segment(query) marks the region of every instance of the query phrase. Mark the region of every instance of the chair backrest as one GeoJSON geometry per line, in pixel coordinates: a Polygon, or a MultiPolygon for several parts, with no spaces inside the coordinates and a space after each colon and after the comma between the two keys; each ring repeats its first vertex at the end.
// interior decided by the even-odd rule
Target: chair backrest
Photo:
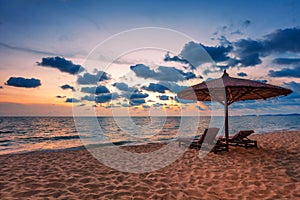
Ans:
{"type": "Polygon", "coordinates": [[[241,140],[242,139],[246,138],[253,133],[255,132],[252,130],[243,130],[239,132],[239,136],[241,140]]]}
{"type": "Polygon", "coordinates": [[[205,136],[204,143],[210,144],[211,145],[215,143],[217,141],[215,140],[217,135],[219,131],[219,128],[208,128],[205,136]]]}
{"type": "Polygon", "coordinates": [[[198,141],[198,144],[202,144],[205,138],[208,131],[208,129],[205,129],[203,133],[198,141]]]}

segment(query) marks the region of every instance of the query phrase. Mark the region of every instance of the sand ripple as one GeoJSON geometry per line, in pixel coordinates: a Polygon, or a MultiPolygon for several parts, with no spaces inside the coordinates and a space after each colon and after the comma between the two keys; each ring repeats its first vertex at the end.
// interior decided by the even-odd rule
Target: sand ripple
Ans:
{"type": "MultiPolygon", "coordinates": [[[[107,167],[100,163],[85,150],[58,152],[47,153],[37,152],[14,155],[4,155],[0,156],[1,167],[0,172],[0,199],[49,199],[169,199],[300,199],[300,132],[293,131],[284,133],[280,132],[262,135],[253,135],[252,138],[258,140],[259,149],[246,149],[239,147],[232,147],[229,153],[223,152],[216,154],[211,153],[202,159],[198,158],[198,152],[193,149],[189,150],[178,160],[171,165],[153,172],[141,174],[124,173],[107,167]]],[[[123,148],[135,152],[147,152],[159,148],[159,144],[153,144],[149,146],[129,147],[123,148]]]]}

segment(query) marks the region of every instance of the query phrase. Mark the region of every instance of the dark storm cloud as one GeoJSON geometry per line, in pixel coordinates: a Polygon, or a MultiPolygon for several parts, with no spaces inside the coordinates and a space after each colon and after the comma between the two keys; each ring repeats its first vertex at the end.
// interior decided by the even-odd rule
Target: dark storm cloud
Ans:
{"type": "MultiPolygon", "coordinates": [[[[286,29],[279,29],[265,36],[262,40],[242,39],[234,43],[234,52],[237,57],[237,63],[241,63],[245,67],[250,66],[254,66],[261,63],[261,58],[269,55],[273,53],[300,53],[300,28],[288,28],[286,29]]],[[[275,62],[291,62],[291,60],[276,60],[275,58],[275,62]]]]}
{"type": "Polygon", "coordinates": [[[92,94],[90,95],[86,95],[81,98],[81,100],[89,101],[93,101],[97,103],[105,103],[110,101],[114,99],[116,99],[120,97],[117,93],[103,93],[101,94],[100,94],[96,96],[92,94]]]}
{"type": "Polygon", "coordinates": [[[132,93],[129,99],[135,99],[140,98],[138,99],[143,98],[147,98],[149,95],[146,93],[132,93]]]}
{"type": "Polygon", "coordinates": [[[169,100],[169,96],[165,95],[162,95],[158,97],[160,98],[158,99],[163,100],[169,100]]]}
{"type": "Polygon", "coordinates": [[[95,101],[95,95],[86,95],[82,97],[81,96],[81,100],[90,101],[95,101]]]}
{"type": "Polygon", "coordinates": [[[171,61],[178,62],[184,64],[189,64],[189,62],[185,59],[181,58],[177,56],[175,56],[171,57],[169,53],[167,53],[164,58],[164,61],[168,62],[171,61]]]}
{"type": "MultiPolygon", "coordinates": [[[[225,69],[236,66],[245,67],[255,66],[262,63],[262,58],[268,56],[272,54],[281,53],[300,53],[300,27],[294,27],[296,28],[279,29],[271,33],[266,35],[261,39],[253,39],[249,38],[245,39],[241,39],[235,42],[231,42],[227,40],[225,36],[222,36],[222,40],[220,40],[220,46],[206,46],[200,43],[190,42],[186,44],[180,54],[180,56],[191,63],[195,66],[210,62],[210,60],[204,56],[203,50],[206,50],[213,60],[217,63],[223,62],[222,65],[218,64],[216,65],[219,70],[225,69]],[[232,57],[228,56],[232,53],[232,57]]],[[[284,59],[281,58],[273,60],[275,64],[298,64],[300,63],[299,59],[284,59]]],[[[244,27],[251,24],[250,20],[246,20],[242,23],[244,27]]],[[[224,26],[224,30],[228,28],[227,26],[224,26]]],[[[176,57],[174,60],[176,61],[176,57]]]]}
{"type": "Polygon", "coordinates": [[[170,89],[160,84],[152,83],[151,83],[147,86],[143,86],[140,88],[148,91],[163,93],[166,93],[164,92],[170,89]]]}
{"type": "Polygon", "coordinates": [[[280,29],[275,31],[272,33],[265,36],[267,38],[264,42],[266,47],[266,51],[271,52],[276,52],[280,53],[287,52],[293,52],[295,53],[300,52],[300,27],[294,28],[280,29]]]}
{"type": "Polygon", "coordinates": [[[247,74],[243,72],[240,72],[236,74],[241,77],[246,77],[247,75],[247,74]]]}
{"type": "Polygon", "coordinates": [[[291,77],[300,78],[300,65],[298,66],[297,66],[293,68],[284,68],[280,70],[276,71],[274,70],[270,70],[269,72],[269,76],[274,77],[291,77]]]}
{"type": "Polygon", "coordinates": [[[287,65],[300,64],[300,58],[277,58],[273,60],[274,65],[275,64],[282,65],[287,65]]]}
{"type": "Polygon", "coordinates": [[[97,96],[95,96],[95,102],[98,103],[105,103],[111,101],[113,99],[115,99],[119,97],[119,95],[115,93],[103,93],[105,94],[101,94],[97,96]]]}
{"type": "Polygon", "coordinates": [[[130,87],[125,83],[121,83],[123,82],[119,83],[115,83],[112,85],[122,91],[135,92],[139,91],[138,90],[138,89],[134,87],[130,87]]]}
{"type": "Polygon", "coordinates": [[[208,53],[215,62],[219,62],[226,61],[229,59],[228,53],[232,50],[232,47],[230,46],[227,47],[223,46],[219,46],[213,47],[207,46],[200,44],[198,44],[203,46],[203,47],[208,53]]]}
{"type": "Polygon", "coordinates": [[[194,100],[187,100],[181,99],[176,96],[175,99],[176,102],[184,104],[193,103],[197,102],[194,100]]]}
{"type": "Polygon", "coordinates": [[[81,88],[81,92],[93,94],[109,93],[110,93],[110,92],[107,87],[103,86],[96,86],[98,87],[94,86],[96,87],[85,87],[81,88]]]}
{"type": "Polygon", "coordinates": [[[178,56],[175,56],[171,57],[169,53],[169,52],[165,55],[164,60],[166,62],[178,62],[184,64],[188,64],[190,69],[195,69],[195,67],[190,63],[189,62],[189,61],[185,59],[178,56]]]}
{"type": "Polygon", "coordinates": [[[75,103],[80,102],[80,100],[75,98],[67,98],[65,102],[70,103],[75,103]]]}
{"type": "Polygon", "coordinates": [[[130,101],[130,105],[133,106],[137,106],[145,103],[145,100],[143,99],[131,99],[130,101]]]}
{"type": "Polygon", "coordinates": [[[38,62],[36,63],[40,66],[56,68],[62,72],[68,73],[74,75],[80,72],[84,71],[84,69],[81,65],[73,64],[73,62],[65,59],[65,58],[57,56],[55,57],[50,57],[42,58],[42,62],[38,62]]]}
{"type": "Polygon", "coordinates": [[[255,79],[257,80],[253,80],[255,81],[263,83],[267,83],[268,81],[264,79],[255,79]]]}
{"type": "Polygon", "coordinates": [[[184,46],[184,47],[180,54],[182,57],[194,66],[198,66],[205,63],[211,62],[211,61],[205,52],[206,51],[212,59],[212,60],[216,62],[220,62],[227,61],[229,58],[228,53],[232,50],[232,46],[206,46],[200,43],[196,43],[192,41],[188,43],[184,46]]]}
{"type": "Polygon", "coordinates": [[[185,72],[179,69],[177,69],[174,67],[159,66],[156,71],[143,64],[138,64],[130,67],[130,69],[137,75],[135,76],[141,77],[146,79],[150,78],[151,79],[162,81],[172,81],[174,82],[187,80],[191,79],[196,78],[196,75],[192,72],[185,72]]]}
{"type": "Polygon", "coordinates": [[[168,88],[166,89],[172,92],[177,93],[186,88],[188,86],[185,86],[179,85],[173,82],[165,82],[161,81],[163,82],[158,82],[158,85],[162,85],[163,87],[168,88]]]}
{"type": "Polygon", "coordinates": [[[63,90],[70,89],[71,89],[74,93],[75,89],[74,87],[67,84],[60,86],[63,90]]]}
{"type": "Polygon", "coordinates": [[[239,59],[233,64],[241,63],[244,67],[253,66],[254,66],[263,62],[261,61],[260,57],[260,54],[265,50],[264,46],[262,42],[249,39],[242,39],[240,40],[234,44],[235,46],[235,53],[238,58],[239,56],[239,59]]]}
{"type": "Polygon", "coordinates": [[[78,77],[77,82],[78,84],[89,85],[97,84],[97,82],[106,81],[106,80],[110,80],[110,76],[105,72],[101,71],[97,71],[97,73],[95,74],[85,73],[81,76],[80,74],[78,77]]]}
{"type": "Polygon", "coordinates": [[[31,78],[29,79],[21,77],[10,77],[8,81],[7,79],[6,85],[17,87],[31,88],[35,88],[41,85],[41,81],[39,79],[31,78]]]}

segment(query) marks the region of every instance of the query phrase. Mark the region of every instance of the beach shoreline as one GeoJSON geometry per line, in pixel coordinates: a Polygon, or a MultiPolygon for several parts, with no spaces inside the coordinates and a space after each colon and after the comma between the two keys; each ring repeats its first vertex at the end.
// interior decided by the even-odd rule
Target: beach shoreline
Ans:
{"type": "MultiPolygon", "coordinates": [[[[230,152],[210,153],[203,158],[198,158],[198,151],[194,149],[188,149],[183,155],[170,165],[155,171],[144,173],[131,173],[119,171],[106,166],[98,161],[85,149],[73,150],[51,151],[45,152],[41,151],[24,153],[0,155],[1,169],[0,193],[1,199],[28,198],[41,199],[45,198],[68,199],[183,199],[239,199],[243,198],[256,199],[295,199],[300,198],[300,151],[300,130],[296,131],[279,131],[268,133],[251,135],[250,138],[258,141],[258,149],[254,148],[230,147],[230,152]]],[[[140,153],[155,151],[165,144],[149,144],[147,145],[121,147],[123,149],[140,153]]]]}

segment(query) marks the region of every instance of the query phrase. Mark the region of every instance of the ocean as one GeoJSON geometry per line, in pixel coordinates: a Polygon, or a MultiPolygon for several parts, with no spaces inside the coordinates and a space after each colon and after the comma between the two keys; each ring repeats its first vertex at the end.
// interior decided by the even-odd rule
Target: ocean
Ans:
{"type": "MultiPolygon", "coordinates": [[[[186,136],[202,133],[205,128],[215,126],[213,127],[222,126],[223,121],[222,117],[216,117],[217,123],[213,122],[210,117],[202,117],[198,118],[192,117],[138,117],[126,118],[100,117],[96,118],[97,123],[102,131],[89,125],[91,121],[95,121],[95,118],[89,117],[85,117],[77,119],[75,124],[73,117],[0,117],[0,154],[18,153],[34,151],[49,151],[71,149],[83,148],[83,144],[88,145],[101,145],[105,146],[114,145],[133,145],[154,142],[163,142],[176,140],[179,129],[186,136]]],[[[299,115],[282,115],[280,116],[235,116],[229,117],[229,130],[232,135],[240,130],[252,129],[259,134],[280,130],[300,130],[300,119],[299,115]]]]}

